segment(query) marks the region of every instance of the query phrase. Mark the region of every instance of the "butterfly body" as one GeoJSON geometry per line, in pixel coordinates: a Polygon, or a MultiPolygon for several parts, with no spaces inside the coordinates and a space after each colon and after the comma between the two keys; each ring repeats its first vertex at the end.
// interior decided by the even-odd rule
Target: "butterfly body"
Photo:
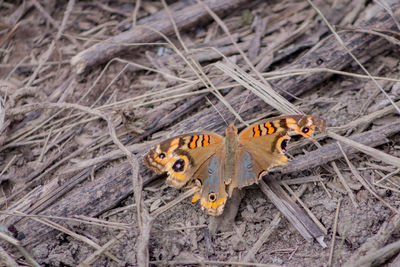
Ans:
{"type": "Polygon", "coordinates": [[[225,138],[215,133],[193,133],[171,138],[154,146],[144,158],[145,165],[156,172],[168,174],[167,184],[179,188],[185,185],[198,187],[198,192],[193,196],[192,202],[199,200],[202,208],[207,210],[208,214],[216,216],[222,214],[226,202],[235,188],[241,188],[257,182],[272,167],[286,164],[288,158],[284,155],[289,138],[288,132],[300,134],[307,138],[311,138],[316,126],[323,132],[327,126],[324,120],[316,117],[300,115],[292,115],[273,118],[264,122],[252,125],[246,128],[239,134],[233,123],[226,128],[225,138]]]}

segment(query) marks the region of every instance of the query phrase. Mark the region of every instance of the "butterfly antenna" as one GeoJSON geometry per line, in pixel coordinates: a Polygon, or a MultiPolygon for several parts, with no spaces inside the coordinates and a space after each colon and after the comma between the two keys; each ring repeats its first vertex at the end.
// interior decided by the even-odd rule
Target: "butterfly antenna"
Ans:
{"type": "Polygon", "coordinates": [[[224,117],[222,115],[214,104],[210,101],[208,97],[206,97],[207,100],[213,107],[223,120],[226,124],[228,127],[228,124],[224,117]]]}
{"type": "MultiPolygon", "coordinates": [[[[251,91],[249,91],[245,99],[239,109],[238,113],[239,115],[241,111],[244,106],[244,105],[247,101],[247,100],[251,93],[251,91]]],[[[249,125],[245,122],[243,123],[247,126],[249,125]]],[[[236,118],[235,117],[234,123],[236,122],[236,118]]]]}

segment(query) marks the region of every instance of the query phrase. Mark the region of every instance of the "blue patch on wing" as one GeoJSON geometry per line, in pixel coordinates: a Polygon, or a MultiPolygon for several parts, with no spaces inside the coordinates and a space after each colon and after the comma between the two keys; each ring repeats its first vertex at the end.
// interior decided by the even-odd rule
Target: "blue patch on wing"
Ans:
{"type": "Polygon", "coordinates": [[[239,166],[239,188],[255,183],[258,179],[258,173],[254,173],[254,162],[252,157],[249,152],[245,151],[244,151],[240,159],[239,166]]]}
{"type": "Polygon", "coordinates": [[[220,167],[218,163],[217,157],[214,154],[214,156],[210,158],[210,160],[208,164],[208,175],[209,175],[205,181],[204,182],[205,187],[208,187],[210,192],[218,193],[219,182],[218,177],[218,172],[220,167]]]}

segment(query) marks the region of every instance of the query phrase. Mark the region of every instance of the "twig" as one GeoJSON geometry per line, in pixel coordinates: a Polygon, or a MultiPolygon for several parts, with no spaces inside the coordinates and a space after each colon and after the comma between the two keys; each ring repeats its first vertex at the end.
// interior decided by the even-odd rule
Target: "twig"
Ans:
{"type": "Polygon", "coordinates": [[[109,249],[118,241],[125,235],[125,232],[122,232],[117,235],[117,236],[110,240],[100,248],[98,249],[93,253],[88,256],[85,260],[81,262],[78,266],[83,267],[89,266],[92,265],[93,261],[97,258],[107,250],[109,249]]]}
{"type": "Polygon", "coordinates": [[[375,192],[369,185],[365,180],[359,173],[352,163],[351,163],[339,142],[338,145],[352,173],[357,179],[364,187],[366,189],[376,198],[380,201],[391,210],[395,213],[399,213],[399,210],[395,208],[388,203],[377,194],[375,192]]]}
{"type": "MultiPolygon", "coordinates": [[[[335,143],[325,145],[321,148],[314,151],[310,152],[305,155],[298,156],[290,162],[287,166],[275,168],[275,170],[285,174],[301,170],[310,169],[340,158],[343,156],[337,144],[335,143]]],[[[338,137],[339,141],[343,140],[347,141],[350,140],[365,146],[369,146],[368,148],[381,145],[388,142],[387,137],[388,137],[400,131],[400,121],[376,128],[372,130],[345,138],[331,132],[327,132],[329,136],[338,137]]],[[[344,152],[348,155],[352,154],[359,151],[346,144],[342,144],[344,152]]],[[[378,153],[383,153],[375,149],[372,150],[380,152],[378,153]]],[[[384,153],[387,156],[389,154],[384,153]]],[[[392,159],[393,157],[389,155],[392,159]]],[[[397,158],[395,158],[396,162],[397,158]]]]}
{"type": "Polygon", "coordinates": [[[132,14],[132,26],[135,27],[136,25],[137,19],[137,15],[139,10],[141,6],[141,0],[137,0],[135,6],[134,10],[132,14]]]}
{"type": "Polygon", "coordinates": [[[0,239],[2,239],[7,242],[15,246],[24,257],[28,263],[35,267],[40,267],[40,266],[29,253],[25,249],[21,244],[20,241],[11,236],[9,233],[5,233],[4,231],[0,230],[0,239]]]}
{"type": "MultiPolygon", "coordinates": [[[[138,26],[131,30],[120,34],[102,42],[98,43],[74,56],[71,60],[71,65],[76,68],[78,74],[82,73],[92,66],[102,63],[114,57],[123,51],[129,49],[129,43],[143,43],[152,42],[160,39],[160,35],[142,27],[138,26]]],[[[201,21],[208,20],[209,18],[208,13],[200,5],[196,4],[184,8],[173,13],[177,27],[182,30],[196,25],[201,21]]],[[[153,15],[138,21],[136,25],[141,25],[145,24],[149,27],[153,28],[166,35],[172,34],[174,31],[173,27],[163,10],[153,15]]],[[[214,1],[209,0],[205,3],[218,13],[223,13],[236,8],[249,0],[240,0],[230,1],[232,0],[214,1]]]]}
{"type": "MultiPolygon", "coordinates": [[[[326,24],[335,37],[339,43],[344,49],[353,59],[360,67],[369,77],[373,82],[376,86],[389,101],[397,111],[400,115],[400,108],[395,104],[393,100],[385,91],[382,87],[372,76],[369,72],[357,58],[353,53],[345,44],[341,38],[336,32],[332,26],[325,17],[322,13],[311,0],[307,0],[314,9],[315,9],[326,24]]],[[[397,18],[395,17],[393,12],[391,12],[391,14],[397,26],[398,26],[397,18]]]]}
{"type": "Polygon", "coordinates": [[[350,258],[343,267],[351,267],[360,266],[356,264],[360,258],[371,253],[384,245],[394,232],[399,230],[400,224],[400,214],[398,213],[389,220],[390,221],[385,221],[377,233],[373,236],[368,239],[350,258]]]}
{"type": "Polygon", "coordinates": [[[188,265],[192,266],[197,265],[202,266],[206,265],[210,265],[235,266],[245,266],[266,267],[283,267],[280,265],[269,264],[255,263],[244,262],[232,261],[222,261],[202,260],[183,260],[179,261],[150,261],[151,264],[159,265],[163,265],[164,264],[169,266],[188,265]]]}
{"type": "MultiPolygon", "coordinates": [[[[351,189],[344,178],[340,171],[335,162],[331,162],[331,164],[335,172],[339,178],[340,181],[344,187],[347,192],[354,207],[354,208],[358,208],[359,206],[355,199],[355,197],[351,189]]],[[[338,145],[340,145],[339,142],[338,145]]]]}
{"type": "MultiPolygon", "coordinates": [[[[397,167],[400,167],[400,158],[395,157],[388,154],[379,150],[375,149],[371,147],[358,142],[354,141],[353,140],[336,134],[332,132],[328,132],[328,136],[348,145],[376,159],[384,162],[388,164],[391,164],[397,167]]],[[[394,126],[392,125],[388,125],[392,127],[394,126]]]]}
{"type": "Polygon", "coordinates": [[[336,238],[338,220],[340,208],[341,202],[341,198],[338,200],[337,207],[335,215],[335,218],[333,226],[332,234],[331,245],[329,255],[329,259],[328,266],[332,266],[333,255],[335,244],[335,236],[336,238]]]}
{"type": "Polygon", "coordinates": [[[180,202],[188,197],[193,195],[194,193],[198,191],[198,188],[194,187],[180,195],[176,198],[167,204],[159,208],[150,214],[154,218],[171,208],[180,202]]]}
{"type": "Polygon", "coordinates": [[[281,220],[281,212],[277,212],[275,215],[273,220],[263,232],[257,241],[253,244],[251,248],[243,259],[245,261],[251,261],[253,260],[255,255],[261,247],[269,237],[278,227],[281,220]]]}

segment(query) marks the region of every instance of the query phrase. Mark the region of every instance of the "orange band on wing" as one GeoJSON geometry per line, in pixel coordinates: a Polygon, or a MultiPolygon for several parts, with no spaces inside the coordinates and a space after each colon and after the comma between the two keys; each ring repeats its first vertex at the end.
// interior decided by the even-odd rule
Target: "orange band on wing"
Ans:
{"type": "Polygon", "coordinates": [[[187,176],[182,173],[179,173],[176,172],[172,173],[169,175],[176,179],[182,181],[184,181],[185,180],[187,176]]]}
{"type": "Polygon", "coordinates": [[[261,126],[257,125],[253,127],[253,137],[257,137],[261,136],[261,132],[260,127],[261,126]]]}
{"type": "Polygon", "coordinates": [[[202,144],[203,147],[208,146],[210,143],[210,136],[208,135],[203,135],[203,139],[202,144]]]}
{"type": "Polygon", "coordinates": [[[199,136],[197,135],[194,136],[193,135],[189,144],[189,148],[192,149],[196,148],[197,146],[197,141],[199,138],[199,136]]]}
{"type": "Polygon", "coordinates": [[[220,206],[220,205],[225,204],[226,199],[222,198],[220,199],[219,199],[215,202],[212,203],[211,208],[216,209],[220,206]]]}
{"type": "Polygon", "coordinates": [[[268,122],[264,124],[264,126],[267,130],[267,134],[269,135],[275,133],[276,131],[276,127],[274,127],[274,125],[272,123],[268,122]]]}
{"type": "Polygon", "coordinates": [[[192,201],[192,203],[194,203],[198,201],[200,197],[198,193],[197,193],[193,196],[192,201]]]}
{"type": "Polygon", "coordinates": [[[201,198],[200,202],[202,207],[206,209],[210,209],[217,210],[219,206],[225,204],[226,200],[225,198],[221,198],[216,201],[212,202],[208,201],[204,198],[201,198]]]}

